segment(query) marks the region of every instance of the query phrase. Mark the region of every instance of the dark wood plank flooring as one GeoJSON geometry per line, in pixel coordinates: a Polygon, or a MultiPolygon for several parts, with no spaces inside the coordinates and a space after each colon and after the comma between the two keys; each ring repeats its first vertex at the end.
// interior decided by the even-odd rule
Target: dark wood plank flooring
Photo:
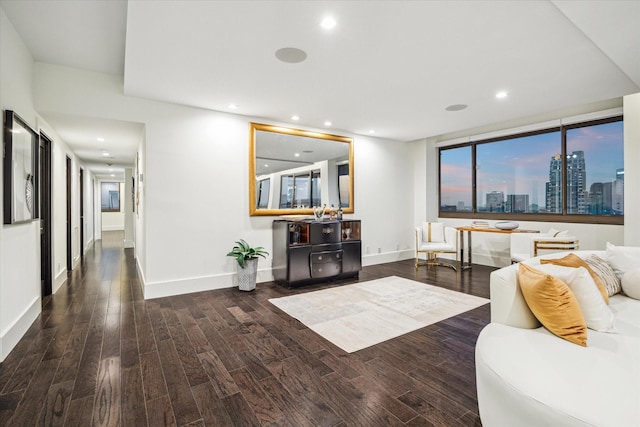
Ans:
{"type": "Polygon", "coordinates": [[[82,264],[55,295],[44,300],[42,313],[0,367],[0,426],[62,425],[67,426],[384,426],[479,426],[475,381],[474,344],[481,329],[490,321],[489,304],[474,310],[352,354],[345,353],[269,303],[269,298],[395,275],[483,297],[489,297],[488,277],[493,268],[478,266],[459,275],[447,268],[415,269],[412,260],[365,267],[358,278],[335,283],[288,289],[272,283],[258,284],[257,290],[249,293],[232,288],[144,301],[131,250],[121,248],[121,234],[110,232],[89,251],[82,264]]]}

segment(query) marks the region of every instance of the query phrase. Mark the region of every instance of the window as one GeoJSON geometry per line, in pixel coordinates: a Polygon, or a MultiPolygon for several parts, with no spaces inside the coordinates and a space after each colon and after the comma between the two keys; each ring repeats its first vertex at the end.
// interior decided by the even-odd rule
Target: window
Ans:
{"type": "Polygon", "coordinates": [[[350,187],[349,164],[344,164],[338,165],[338,186],[339,206],[344,208],[345,207],[349,207],[350,199],[349,189],[350,187]]]}
{"type": "Polygon", "coordinates": [[[101,212],[120,212],[120,184],[117,182],[101,182],[101,212]]]}
{"type": "Polygon", "coordinates": [[[320,195],[320,171],[311,171],[303,173],[290,175],[281,175],[280,203],[280,208],[308,208],[314,206],[319,205],[320,195]]]}
{"type": "Polygon", "coordinates": [[[608,119],[589,122],[464,144],[439,149],[440,163],[440,215],[444,217],[461,217],[470,216],[488,218],[509,216],[523,220],[556,221],[562,216],[562,221],[577,222],[598,222],[622,224],[624,209],[624,182],[623,125],[622,116],[608,119]]]}
{"type": "Polygon", "coordinates": [[[478,212],[513,213],[531,213],[546,212],[546,183],[549,179],[549,160],[561,152],[561,140],[559,131],[555,131],[477,144],[476,149],[476,202],[478,212]]]}

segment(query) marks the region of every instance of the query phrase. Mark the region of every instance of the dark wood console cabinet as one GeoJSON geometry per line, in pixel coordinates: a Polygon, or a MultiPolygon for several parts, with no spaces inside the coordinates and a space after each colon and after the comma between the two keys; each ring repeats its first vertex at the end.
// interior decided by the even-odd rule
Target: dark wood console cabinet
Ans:
{"type": "Polygon", "coordinates": [[[357,276],[362,267],[361,256],[361,220],[340,220],[316,221],[312,220],[292,221],[284,219],[278,219],[273,221],[273,273],[275,281],[286,286],[297,286],[340,278],[357,276]]]}

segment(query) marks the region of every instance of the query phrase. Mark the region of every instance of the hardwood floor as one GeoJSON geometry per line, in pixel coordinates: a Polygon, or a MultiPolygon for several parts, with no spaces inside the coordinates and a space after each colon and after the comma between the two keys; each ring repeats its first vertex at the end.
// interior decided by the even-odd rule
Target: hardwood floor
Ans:
{"type": "Polygon", "coordinates": [[[60,425],[71,426],[385,426],[479,426],[475,384],[474,345],[479,332],[489,321],[489,304],[482,307],[369,348],[348,355],[269,303],[269,298],[394,275],[488,298],[490,267],[476,266],[458,276],[451,268],[415,269],[412,260],[365,267],[357,279],[290,290],[272,283],[262,283],[251,293],[225,289],[144,301],[131,249],[123,249],[117,235],[105,233],[61,290],[43,302],[43,312],[0,366],[0,426],[60,425]]]}

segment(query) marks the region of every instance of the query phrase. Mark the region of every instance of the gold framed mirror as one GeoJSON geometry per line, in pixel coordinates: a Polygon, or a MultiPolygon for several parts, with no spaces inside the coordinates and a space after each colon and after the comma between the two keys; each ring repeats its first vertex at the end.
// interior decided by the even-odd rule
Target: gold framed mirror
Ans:
{"type": "Polygon", "coordinates": [[[342,207],[343,213],[354,213],[353,146],[352,138],[291,128],[255,123],[250,123],[249,160],[249,203],[251,216],[270,215],[313,215],[313,206],[342,207]]]}

